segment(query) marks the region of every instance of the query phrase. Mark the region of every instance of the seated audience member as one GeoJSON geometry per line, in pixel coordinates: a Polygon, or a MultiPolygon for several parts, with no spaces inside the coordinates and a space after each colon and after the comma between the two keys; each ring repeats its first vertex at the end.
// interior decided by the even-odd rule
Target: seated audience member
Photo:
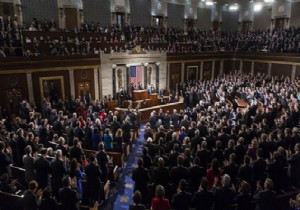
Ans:
{"type": "Polygon", "coordinates": [[[24,208],[24,210],[38,210],[40,204],[42,193],[42,189],[41,189],[37,191],[38,187],[38,183],[34,180],[29,183],[29,188],[25,193],[22,200],[24,208]]]}
{"type": "Polygon", "coordinates": [[[276,199],[277,195],[276,194],[273,190],[273,182],[272,180],[267,178],[264,183],[264,190],[258,182],[257,185],[257,192],[254,196],[254,198],[256,201],[256,210],[272,210],[276,209],[276,199]]]}
{"type": "Polygon", "coordinates": [[[202,177],[200,187],[199,186],[199,191],[195,193],[192,199],[192,207],[193,207],[197,210],[211,210],[212,206],[213,206],[214,198],[213,192],[209,191],[208,188],[208,181],[206,177],[202,177]]]}
{"type": "Polygon", "coordinates": [[[76,184],[77,183],[71,183],[71,179],[69,176],[65,176],[63,179],[63,186],[59,191],[59,197],[58,201],[62,204],[62,209],[67,210],[79,210],[79,204],[81,199],[79,193],[74,189],[76,184]]]}
{"type": "Polygon", "coordinates": [[[168,199],[164,197],[165,195],[165,191],[163,186],[162,185],[158,185],[157,187],[156,185],[155,196],[152,200],[151,205],[151,209],[156,210],[166,210],[170,209],[170,204],[168,199]]]}
{"type": "Polygon", "coordinates": [[[137,191],[134,192],[133,199],[134,204],[132,204],[129,206],[129,210],[145,210],[146,208],[142,203],[142,197],[141,192],[137,190],[137,191]]]}
{"type": "Polygon", "coordinates": [[[188,184],[186,180],[185,179],[181,179],[179,183],[178,190],[177,188],[178,193],[174,194],[172,198],[171,204],[173,209],[178,210],[185,209],[189,209],[191,205],[192,197],[191,193],[187,192],[188,188],[188,184]]]}
{"type": "Polygon", "coordinates": [[[216,178],[215,181],[214,185],[215,189],[214,193],[215,195],[215,204],[213,209],[216,210],[231,210],[234,203],[235,194],[235,190],[232,189],[230,185],[231,185],[231,183],[230,176],[226,174],[222,176],[222,186],[220,187],[215,187],[218,181],[216,178]]]}
{"type": "Polygon", "coordinates": [[[48,186],[43,192],[43,194],[39,210],[58,210],[58,205],[55,199],[53,198],[51,198],[51,190],[48,186]]]}
{"type": "Polygon", "coordinates": [[[236,195],[237,210],[251,210],[251,203],[252,199],[251,192],[251,187],[247,182],[243,181],[241,181],[240,184],[237,196],[236,195]]]}

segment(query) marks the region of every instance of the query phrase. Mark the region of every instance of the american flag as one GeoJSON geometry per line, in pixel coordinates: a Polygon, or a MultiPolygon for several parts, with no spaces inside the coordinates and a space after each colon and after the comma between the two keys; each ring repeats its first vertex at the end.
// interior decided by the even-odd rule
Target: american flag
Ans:
{"type": "Polygon", "coordinates": [[[130,69],[130,83],[139,84],[137,83],[142,82],[142,73],[143,67],[141,66],[131,66],[130,69]]]}

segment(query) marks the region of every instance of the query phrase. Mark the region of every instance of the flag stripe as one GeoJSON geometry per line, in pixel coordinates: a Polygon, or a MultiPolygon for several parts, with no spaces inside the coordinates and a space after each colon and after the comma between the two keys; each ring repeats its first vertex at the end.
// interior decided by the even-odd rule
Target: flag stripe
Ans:
{"type": "Polygon", "coordinates": [[[130,69],[130,83],[137,84],[140,82],[142,82],[142,73],[143,67],[141,66],[131,66],[130,69]]]}

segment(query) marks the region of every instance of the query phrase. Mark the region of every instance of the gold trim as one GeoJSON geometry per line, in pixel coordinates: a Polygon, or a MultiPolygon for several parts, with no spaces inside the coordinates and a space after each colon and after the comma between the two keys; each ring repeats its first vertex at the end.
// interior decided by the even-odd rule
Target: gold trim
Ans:
{"type": "Polygon", "coordinates": [[[45,96],[44,95],[44,89],[43,82],[46,81],[56,80],[60,80],[61,88],[61,90],[60,90],[62,94],[61,93],[62,99],[63,100],[65,100],[65,92],[64,81],[64,77],[62,76],[53,76],[51,77],[41,77],[39,78],[40,92],[41,98],[42,100],[45,96]]]}
{"type": "Polygon", "coordinates": [[[90,68],[94,69],[95,68],[100,68],[100,65],[93,65],[91,66],[80,66],[62,67],[56,67],[48,68],[32,69],[14,70],[0,70],[0,74],[12,74],[29,73],[39,72],[56,71],[60,71],[77,70],[90,69],[90,68]]]}

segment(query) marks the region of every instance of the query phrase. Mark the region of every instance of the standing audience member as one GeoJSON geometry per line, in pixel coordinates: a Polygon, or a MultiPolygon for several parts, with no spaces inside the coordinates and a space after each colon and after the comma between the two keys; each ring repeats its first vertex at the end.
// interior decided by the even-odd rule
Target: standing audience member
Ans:
{"type": "Polygon", "coordinates": [[[174,195],[173,195],[171,204],[173,209],[178,210],[189,209],[191,205],[192,197],[191,193],[187,192],[188,188],[188,184],[186,180],[185,179],[181,179],[179,183],[178,189],[178,193],[177,193],[174,195]]]}
{"type": "Polygon", "coordinates": [[[36,172],[36,179],[38,183],[40,188],[43,189],[47,187],[49,183],[50,175],[52,171],[49,161],[47,159],[47,154],[46,156],[47,150],[45,148],[41,150],[41,156],[36,158],[34,162],[34,168],[36,172]]]}
{"type": "Polygon", "coordinates": [[[155,196],[152,200],[151,205],[151,209],[156,210],[169,210],[170,208],[170,204],[168,199],[164,197],[165,195],[165,191],[163,186],[161,185],[157,185],[156,188],[155,192],[155,196]]]}
{"type": "Polygon", "coordinates": [[[22,201],[23,201],[24,210],[38,210],[40,204],[42,193],[42,189],[39,189],[37,192],[38,187],[38,183],[36,181],[32,181],[29,183],[29,187],[28,189],[24,194],[22,201]]]}
{"type": "Polygon", "coordinates": [[[79,205],[81,198],[78,192],[74,189],[76,185],[76,183],[71,183],[71,180],[69,176],[65,176],[63,179],[63,186],[59,191],[59,197],[58,201],[62,204],[62,209],[67,210],[79,210],[79,205]]]}

